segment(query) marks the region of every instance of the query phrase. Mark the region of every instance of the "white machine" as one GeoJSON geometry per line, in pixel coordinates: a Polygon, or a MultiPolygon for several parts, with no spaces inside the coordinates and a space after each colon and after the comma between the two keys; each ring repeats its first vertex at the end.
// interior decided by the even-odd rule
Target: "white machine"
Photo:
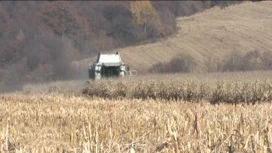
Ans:
{"type": "Polygon", "coordinates": [[[117,52],[114,54],[102,54],[102,52],[100,52],[95,63],[89,63],[89,78],[95,80],[97,80],[103,78],[126,76],[135,75],[137,74],[137,71],[133,70],[131,71],[129,70],[129,66],[123,63],[120,56],[119,52],[117,52]]]}

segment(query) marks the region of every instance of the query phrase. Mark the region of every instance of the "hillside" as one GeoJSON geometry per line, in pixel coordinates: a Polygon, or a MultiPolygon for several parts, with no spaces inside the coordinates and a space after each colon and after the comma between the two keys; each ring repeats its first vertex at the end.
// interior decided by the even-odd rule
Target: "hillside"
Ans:
{"type": "Polygon", "coordinates": [[[272,24],[272,1],[265,1],[263,2],[247,2],[222,9],[216,7],[188,17],[181,17],[177,19],[178,33],[170,38],[153,43],[137,46],[121,48],[120,50],[124,62],[128,63],[134,69],[141,71],[146,71],[155,63],[168,61],[172,58],[183,53],[190,54],[197,62],[198,67],[196,71],[204,71],[203,66],[205,62],[220,61],[226,55],[231,52],[245,52],[254,50],[261,51],[268,51],[272,52],[271,47],[272,49],[272,32],[271,28],[272,24]]]}
{"type": "Polygon", "coordinates": [[[215,6],[219,6],[224,7],[242,1],[231,2],[208,0],[210,1],[116,1],[113,2],[95,1],[6,1],[0,2],[0,84],[0,88],[7,90],[16,86],[20,86],[26,83],[37,83],[50,81],[78,79],[80,77],[87,78],[86,71],[86,63],[82,64],[82,69],[76,69],[71,65],[72,61],[76,61],[90,57],[96,56],[99,51],[107,51],[127,46],[143,44],[163,38],[166,38],[176,33],[176,17],[181,16],[187,16],[215,6]],[[75,71],[80,71],[80,73],[75,73],[75,71]]]}

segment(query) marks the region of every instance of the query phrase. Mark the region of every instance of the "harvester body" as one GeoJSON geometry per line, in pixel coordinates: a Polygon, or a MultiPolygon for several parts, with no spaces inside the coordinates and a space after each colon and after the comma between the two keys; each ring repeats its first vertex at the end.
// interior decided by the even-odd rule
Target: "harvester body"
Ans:
{"type": "Polygon", "coordinates": [[[117,52],[114,54],[102,54],[102,52],[100,52],[95,63],[89,63],[89,79],[98,80],[102,78],[117,77],[121,77],[129,75],[132,75],[131,71],[129,70],[129,66],[123,63],[120,56],[119,52],[117,52]]]}

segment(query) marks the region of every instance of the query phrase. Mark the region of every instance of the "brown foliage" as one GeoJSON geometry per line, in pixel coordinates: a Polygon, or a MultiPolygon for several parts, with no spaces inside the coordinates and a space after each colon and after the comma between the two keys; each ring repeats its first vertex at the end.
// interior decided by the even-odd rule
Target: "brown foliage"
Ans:
{"type": "Polygon", "coordinates": [[[1,38],[3,31],[4,33],[5,28],[9,27],[8,26],[9,20],[8,16],[3,8],[1,4],[0,5],[0,38],[1,38]]]}
{"type": "Polygon", "coordinates": [[[58,1],[56,2],[52,2],[44,5],[41,9],[41,19],[48,25],[49,25],[56,34],[61,36],[64,35],[71,36],[75,36],[85,34],[89,34],[87,33],[83,33],[86,32],[84,28],[87,28],[85,19],[81,16],[79,16],[76,9],[68,2],[58,1]]]}

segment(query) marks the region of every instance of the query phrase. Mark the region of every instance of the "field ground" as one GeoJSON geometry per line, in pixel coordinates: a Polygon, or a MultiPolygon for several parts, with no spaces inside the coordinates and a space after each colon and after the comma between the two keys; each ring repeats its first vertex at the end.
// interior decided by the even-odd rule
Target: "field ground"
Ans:
{"type": "MultiPolygon", "coordinates": [[[[0,146],[1,152],[9,151],[12,152],[132,152],[224,152],[271,152],[272,136],[272,108],[271,101],[263,102],[255,104],[237,103],[236,105],[224,103],[211,104],[206,100],[201,100],[195,101],[156,99],[149,98],[145,99],[125,98],[115,97],[111,98],[91,97],[81,94],[81,90],[87,86],[84,81],[80,81],[53,82],[48,84],[34,85],[26,85],[23,90],[13,93],[0,94],[0,146]]],[[[241,81],[271,81],[271,72],[267,71],[265,72],[228,73],[198,74],[186,74],[138,76],[133,78],[124,78],[123,81],[127,83],[131,80],[137,80],[136,83],[158,80],[162,81],[179,79],[185,81],[192,79],[200,81],[241,81]]],[[[112,79],[103,81],[100,83],[111,82],[121,81],[112,79]]],[[[112,90],[118,87],[111,86],[112,90]]],[[[174,86],[178,84],[170,84],[174,86]]]]}

